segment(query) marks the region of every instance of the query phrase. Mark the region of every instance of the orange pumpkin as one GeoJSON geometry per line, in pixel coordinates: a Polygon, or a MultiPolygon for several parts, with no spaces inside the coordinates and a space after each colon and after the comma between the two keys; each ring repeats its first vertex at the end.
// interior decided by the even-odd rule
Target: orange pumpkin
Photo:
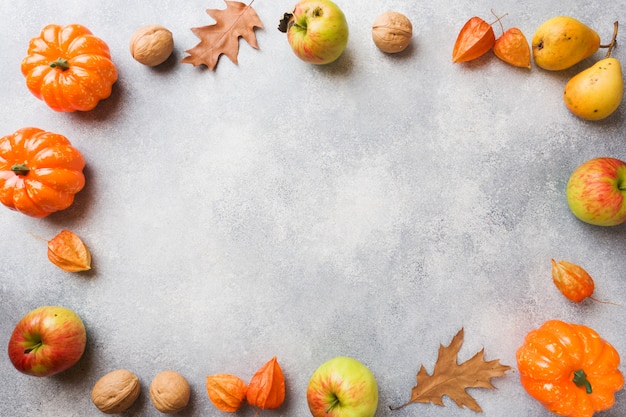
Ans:
{"type": "Polygon", "coordinates": [[[623,388],[624,378],[619,368],[620,356],[615,348],[599,336],[597,332],[587,326],[567,323],[559,320],[549,320],[537,329],[533,330],[526,335],[523,345],[517,350],[516,354],[521,383],[528,393],[550,411],[561,416],[576,417],[591,417],[596,412],[611,408],[615,402],[614,394],[623,388]]]}
{"type": "Polygon", "coordinates": [[[50,24],[43,28],[39,36],[30,40],[27,57],[22,60],[21,70],[26,79],[27,86],[33,95],[42,100],[53,110],[61,112],[85,111],[92,110],[100,101],[109,97],[118,75],[116,67],[112,61],[108,45],[102,40],[91,33],[89,29],[79,24],[73,24],[65,26],[50,24]]]}
{"type": "Polygon", "coordinates": [[[85,183],[83,172],[85,162],[81,153],[73,147],[65,136],[32,127],[19,129],[12,134],[0,138],[0,202],[9,208],[33,217],[42,218],[54,212],[65,209],[73,203],[75,194],[83,188],[85,183]]]}

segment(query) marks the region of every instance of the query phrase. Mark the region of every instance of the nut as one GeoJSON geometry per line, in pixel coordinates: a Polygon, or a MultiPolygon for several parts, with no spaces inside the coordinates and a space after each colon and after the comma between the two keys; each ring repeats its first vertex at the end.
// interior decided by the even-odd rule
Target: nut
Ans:
{"type": "Polygon", "coordinates": [[[173,36],[171,31],[164,27],[159,25],[149,25],[138,29],[131,38],[130,45],[130,52],[134,59],[143,64],[149,66],[155,66],[164,62],[172,53],[174,46],[173,36]]]}
{"type": "Polygon", "coordinates": [[[156,375],[151,383],[149,392],[151,400],[158,411],[168,414],[173,414],[179,412],[187,406],[190,396],[190,387],[186,379],[176,371],[166,370],[156,375]]]}
{"type": "Polygon", "coordinates": [[[140,393],[140,385],[139,378],[133,373],[124,369],[118,369],[106,374],[97,381],[92,390],[92,401],[99,410],[106,414],[115,414],[123,412],[131,406],[136,400],[140,393]]]}
{"type": "Polygon", "coordinates": [[[372,38],[376,46],[382,51],[388,53],[395,53],[403,51],[407,47],[411,40],[412,36],[412,25],[409,19],[403,14],[396,12],[385,12],[377,17],[374,22],[372,28],[372,38]]]}

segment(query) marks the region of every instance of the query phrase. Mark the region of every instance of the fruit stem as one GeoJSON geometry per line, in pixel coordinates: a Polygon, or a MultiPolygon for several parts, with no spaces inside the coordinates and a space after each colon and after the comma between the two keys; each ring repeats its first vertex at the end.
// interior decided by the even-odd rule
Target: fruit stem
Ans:
{"type": "Polygon", "coordinates": [[[329,414],[333,408],[334,409],[339,403],[339,400],[335,395],[332,402],[325,411],[326,414],[329,414]]]}
{"type": "Polygon", "coordinates": [[[51,68],[58,68],[62,70],[63,71],[64,71],[70,68],[68,61],[62,58],[56,58],[58,59],[54,61],[49,64],[51,68]]]}
{"type": "Polygon", "coordinates": [[[577,387],[584,387],[587,394],[592,394],[592,387],[590,383],[587,378],[587,376],[584,370],[580,369],[580,370],[574,372],[574,376],[572,380],[577,387]]]}
{"type": "Polygon", "coordinates": [[[621,306],[622,305],[613,302],[600,300],[595,298],[591,296],[588,297],[588,298],[595,302],[617,306],[621,306]]]}
{"type": "Polygon", "coordinates": [[[507,13],[506,12],[503,16],[499,16],[493,11],[495,10],[491,9],[491,13],[497,18],[496,22],[493,22],[489,25],[492,25],[497,22],[498,22],[501,28],[502,33],[504,33],[504,29],[501,20],[509,14],[507,13]]]}
{"type": "Polygon", "coordinates": [[[24,176],[28,174],[30,170],[26,164],[25,163],[23,164],[15,164],[11,167],[11,171],[15,173],[16,175],[20,175],[24,176]]]}
{"type": "Polygon", "coordinates": [[[608,45],[600,45],[601,48],[608,48],[608,50],[606,54],[605,59],[610,57],[611,54],[613,49],[617,44],[617,40],[618,26],[619,26],[618,21],[614,21],[614,30],[613,37],[611,41],[608,45]]]}
{"type": "Polygon", "coordinates": [[[25,354],[28,354],[42,346],[42,342],[40,341],[35,345],[29,348],[26,348],[24,351],[25,354]]]}

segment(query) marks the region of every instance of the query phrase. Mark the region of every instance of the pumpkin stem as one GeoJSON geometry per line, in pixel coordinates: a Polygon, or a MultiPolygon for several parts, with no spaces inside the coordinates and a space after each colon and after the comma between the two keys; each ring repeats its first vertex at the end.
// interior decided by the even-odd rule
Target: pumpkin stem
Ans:
{"type": "Polygon", "coordinates": [[[23,164],[15,164],[11,167],[11,171],[13,171],[16,175],[20,175],[24,176],[28,174],[30,170],[25,163],[21,163],[23,164]]]}
{"type": "Polygon", "coordinates": [[[592,393],[592,387],[590,383],[587,378],[587,376],[584,371],[585,370],[579,370],[574,372],[574,376],[572,380],[577,387],[584,387],[586,391],[587,395],[592,393]]]}
{"type": "Polygon", "coordinates": [[[64,71],[68,69],[69,69],[69,64],[67,60],[59,57],[54,61],[49,64],[51,68],[59,68],[64,71]]]}

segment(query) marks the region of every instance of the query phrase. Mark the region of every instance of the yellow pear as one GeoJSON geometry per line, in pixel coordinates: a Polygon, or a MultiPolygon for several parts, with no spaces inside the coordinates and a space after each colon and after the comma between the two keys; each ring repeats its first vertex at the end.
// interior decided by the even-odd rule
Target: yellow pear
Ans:
{"type": "Polygon", "coordinates": [[[538,27],[531,41],[534,61],[541,68],[553,71],[567,69],[595,53],[600,48],[600,38],[597,32],[574,18],[566,16],[558,16],[547,20],[538,27]]]}
{"type": "Polygon", "coordinates": [[[621,65],[618,59],[609,57],[613,47],[616,43],[617,22],[615,22],[614,36],[605,58],[599,61],[592,66],[571,78],[565,86],[563,98],[568,109],[577,116],[587,120],[598,120],[606,118],[618,108],[622,100],[624,88],[624,84],[621,65]]]}
{"type": "Polygon", "coordinates": [[[618,108],[622,100],[624,85],[620,62],[615,58],[607,58],[598,62],[591,67],[581,72],[569,80],[565,88],[563,97],[566,105],[571,112],[577,116],[587,120],[599,120],[608,117],[618,108]]]}

